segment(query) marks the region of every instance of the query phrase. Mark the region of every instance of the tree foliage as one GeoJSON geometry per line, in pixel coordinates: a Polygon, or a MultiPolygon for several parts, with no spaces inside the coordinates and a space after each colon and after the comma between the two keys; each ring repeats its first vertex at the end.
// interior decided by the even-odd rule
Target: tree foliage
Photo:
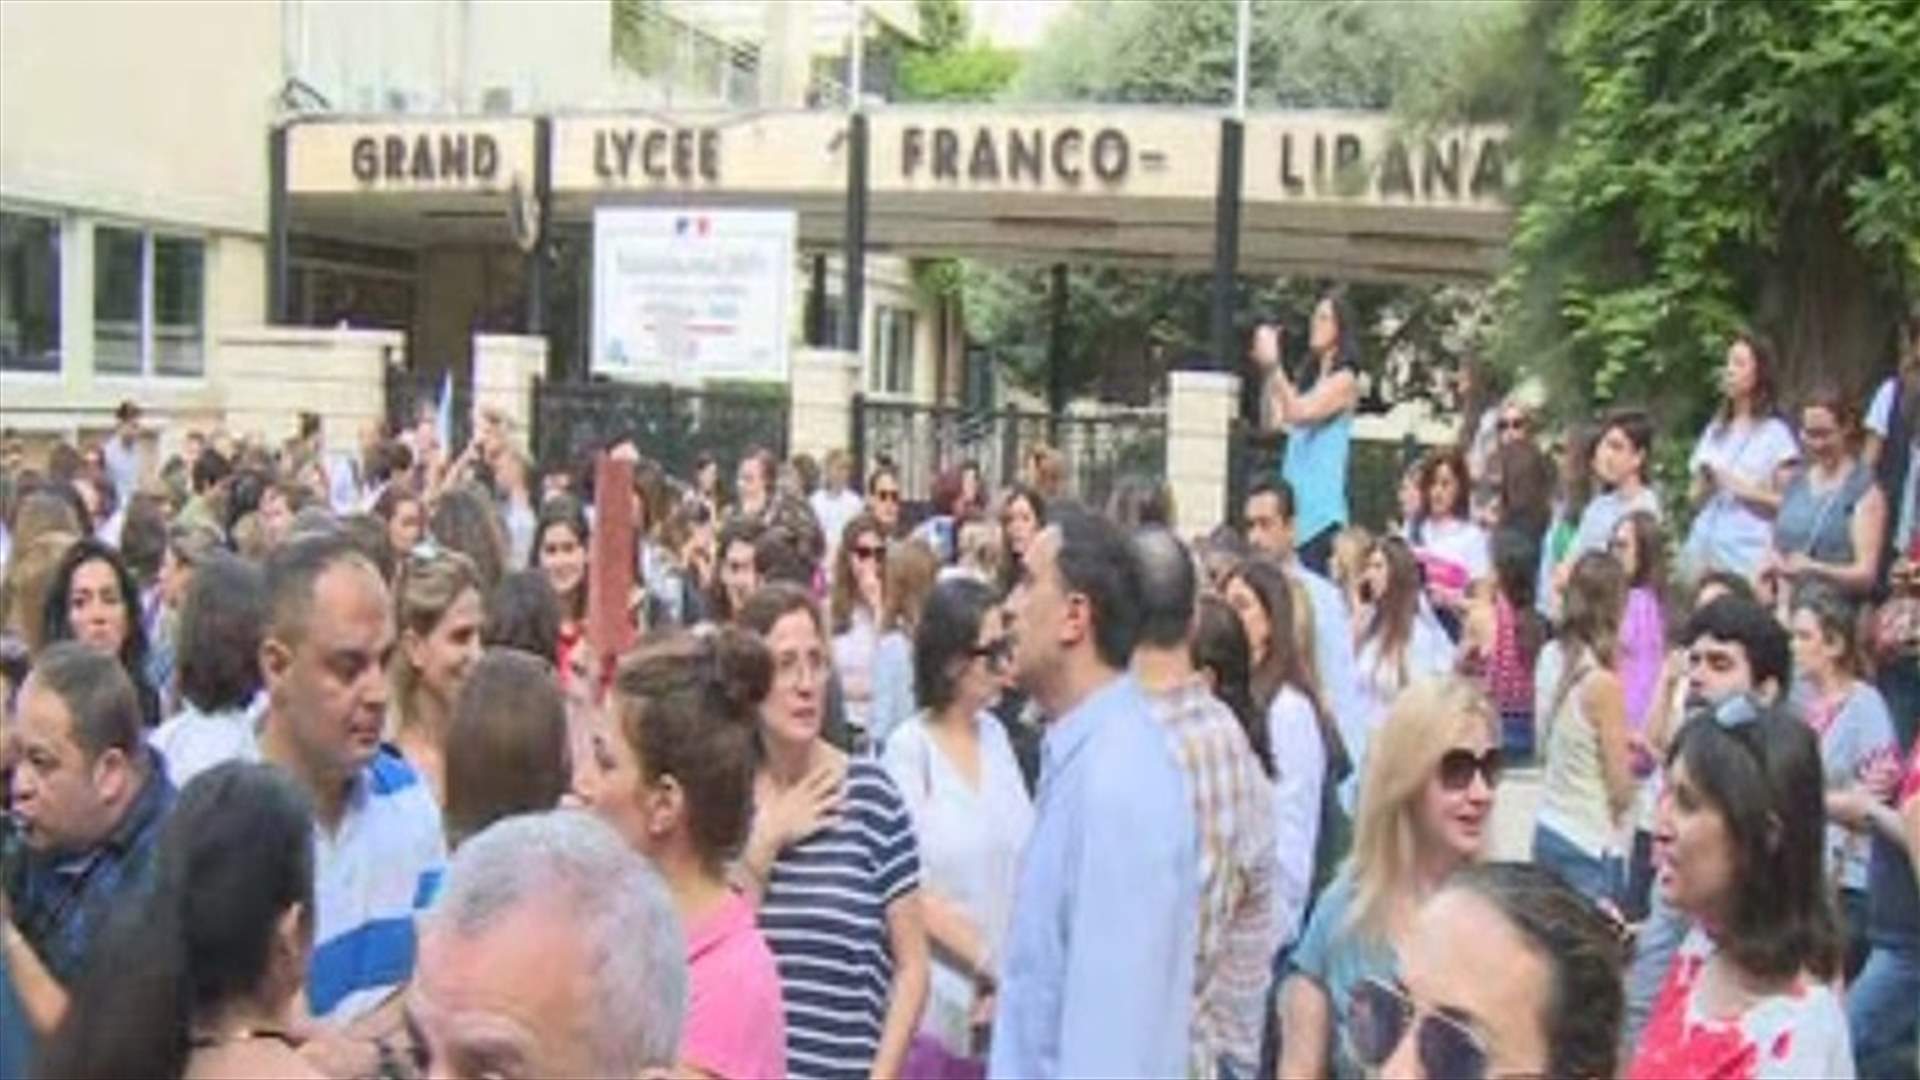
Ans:
{"type": "Polygon", "coordinates": [[[1509,366],[1541,371],[1574,409],[1617,400],[1649,401],[1670,427],[1690,436],[1712,406],[1715,368],[1734,328],[1754,325],[1779,345],[1788,390],[1828,378],[1857,393],[1891,361],[1891,328],[1902,299],[1920,280],[1920,7],[1907,0],[1805,0],[1781,4],[1675,0],[1628,4],[1531,0],[1495,34],[1470,43],[1408,103],[1429,118],[1500,117],[1514,123],[1520,179],[1511,263],[1497,293],[1497,352],[1509,366]]]}
{"type": "MultiPolygon", "coordinates": [[[[1024,59],[1005,99],[1026,103],[1225,105],[1232,96],[1236,22],[1234,0],[1080,0],[1024,59]]],[[[1451,39],[1485,16],[1478,4],[1298,0],[1254,5],[1248,98],[1254,107],[1387,108],[1404,83],[1437,80],[1429,71],[1434,42],[1451,39]]],[[[1209,274],[1102,265],[1070,268],[1065,367],[1069,392],[1092,390],[1109,399],[1141,402],[1163,386],[1166,369],[1209,357],[1209,274]]],[[[1475,288],[1356,284],[1347,293],[1362,332],[1361,360],[1381,398],[1427,394],[1475,343],[1461,332],[1479,298],[1475,288]]],[[[1047,386],[1048,276],[1045,267],[1005,267],[968,261],[959,271],[922,277],[961,295],[970,337],[996,357],[1013,380],[1035,391],[1047,386]]],[[[1237,283],[1235,309],[1243,326],[1256,318],[1288,321],[1297,341],[1313,298],[1327,282],[1245,277],[1237,283]]]]}

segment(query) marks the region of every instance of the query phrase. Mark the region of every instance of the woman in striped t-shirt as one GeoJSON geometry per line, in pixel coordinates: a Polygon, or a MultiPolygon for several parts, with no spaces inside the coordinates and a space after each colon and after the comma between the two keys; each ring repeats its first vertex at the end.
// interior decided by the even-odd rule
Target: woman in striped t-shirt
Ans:
{"type": "Polygon", "coordinates": [[[761,764],[754,781],[755,819],[740,866],[743,883],[759,900],[759,923],[778,964],[786,1013],[788,1074],[794,1077],[897,1076],[926,1001],[929,974],[928,946],[919,901],[919,859],[911,821],[901,795],[883,768],[874,760],[850,760],[820,737],[827,669],[825,637],[818,612],[804,590],[776,583],[753,594],[742,613],[742,623],[763,637],[774,658],[774,683],[761,710],[761,764]]]}

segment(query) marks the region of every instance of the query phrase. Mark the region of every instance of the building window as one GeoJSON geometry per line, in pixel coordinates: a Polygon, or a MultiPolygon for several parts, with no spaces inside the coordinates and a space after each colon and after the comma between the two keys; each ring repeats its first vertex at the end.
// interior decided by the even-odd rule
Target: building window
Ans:
{"type": "Polygon", "coordinates": [[[94,331],[96,371],[122,375],[199,375],[204,369],[204,244],[199,240],[101,224],[94,229],[94,331]]]}
{"type": "Polygon", "coordinates": [[[910,396],[913,392],[914,342],[915,316],[911,310],[878,305],[875,310],[874,332],[870,344],[869,388],[871,392],[893,395],[910,396]]]}
{"type": "Polygon", "coordinates": [[[0,210],[0,370],[46,372],[57,372],[60,366],[61,294],[60,222],[55,218],[0,210]]]}

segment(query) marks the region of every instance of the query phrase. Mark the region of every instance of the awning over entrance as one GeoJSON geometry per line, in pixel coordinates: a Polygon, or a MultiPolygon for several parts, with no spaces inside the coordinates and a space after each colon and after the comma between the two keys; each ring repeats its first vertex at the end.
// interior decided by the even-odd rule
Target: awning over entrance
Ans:
{"type": "MultiPolygon", "coordinates": [[[[843,243],[851,182],[849,118],[826,112],[626,114],[424,120],[404,117],[302,120],[287,130],[287,211],[293,228],[308,234],[400,246],[528,240],[537,217],[584,225],[598,205],[791,207],[799,213],[801,245],[825,251],[843,243]]],[[[1046,109],[889,107],[868,113],[867,249],[909,256],[962,255],[996,260],[1124,263],[1202,270],[1215,264],[1215,222],[1221,201],[1225,122],[1213,111],[1115,108],[1046,109]]],[[[1239,271],[1371,280],[1482,279],[1496,272],[1512,220],[1503,200],[1511,181],[1504,131],[1488,128],[1406,138],[1384,114],[1274,111],[1247,117],[1239,191],[1239,271]]]]}

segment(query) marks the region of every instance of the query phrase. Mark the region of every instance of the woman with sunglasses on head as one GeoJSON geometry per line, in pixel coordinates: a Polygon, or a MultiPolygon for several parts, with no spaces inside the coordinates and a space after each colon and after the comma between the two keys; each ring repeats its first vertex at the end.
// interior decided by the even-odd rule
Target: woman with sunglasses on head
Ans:
{"type": "Polygon", "coordinates": [[[1832,389],[1820,389],[1806,399],[1800,413],[1805,462],[1787,484],[1773,529],[1773,557],[1762,570],[1774,582],[1783,601],[1791,583],[1806,579],[1820,579],[1858,600],[1870,594],[1876,583],[1885,536],[1887,498],[1856,451],[1857,427],[1850,401],[1832,389]]]}
{"type": "Polygon", "coordinates": [[[1352,1048],[1363,1066],[1381,1075],[1439,1080],[1475,1080],[1506,1075],[1607,1080],[1617,1074],[1618,1032],[1623,1009],[1621,971],[1625,947],[1617,925],[1550,871],[1530,864],[1492,863],[1465,867],[1421,909],[1403,950],[1400,980],[1363,980],[1350,1003],[1352,1048]]]}
{"type": "Polygon", "coordinates": [[[1690,458],[1691,500],[1697,511],[1685,544],[1683,564],[1689,578],[1713,570],[1728,570],[1749,577],[1757,575],[1770,549],[1774,522],[1792,465],[1800,458],[1799,446],[1787,424],[1775,414],[1773,350],[1763,337],[1743,330],[1729,344],[1721,374],[1722,405],[1699,439],[1690,458]]]}
{"type": "Polygon", "coordinates": [[[830,665],[820,616],[806,590],[788,583],[765,585],[748,599],[739,623],[759,636],[774,658],[773,684],[760,708],[758,767],[753,780],[755,817],[737,869],[738,880],[758,905],[759,923],[779,966],[786,1012],[788,1075],[795,1077],[862,1075],[899,1076],[924,1006],[928,983],[928,947],[920,897],[918,848],[908,807],[886,769],[870,758],[851,759],[822,737],[830,665]]]}
{"type": "MultiPolygon", "coordinates": [[[[1899,770],[1901,748],[1885,698],[1868,679],[1867,661],[1857,637],[1858,609],[1848,599],[1830,586],[1811,581],[1797,589],[1791,603],[1790,631],[1794,669],[1798,682],[1793,698],[1801,705],[1801,715],[1819,739],[1827,791],[1843,791],[1860,786],[1881,802],[1890,796],[1899,770]]],[[[1828,828],[1827,864],[1830,879],[1837,884],[1849,938],[1846,972],[1850,979],[1865,961],[1868,870],[1868,836],[1833,824],[1828,828]]]]}
{"type": "Polygon", "coordinates": [[[402,559],[394,590],[396,641],[388,674],[391,687],[390,737],[406,761],[425,779],[436,800],[444,805],[446,744],[459,692],[482,652],[481,633],[484,611],[480,579],[470,560],[457,552],[426,543],[402,559]]]}
{"type": "Polygon", "coordinates": [[[1668,755],[1655,835],[1658,886],[1665,900],[1695,923],[1676,954],[1626,1074],[1630,1077],[1851,1077],[1854,1073],[1847,1023],[1835,982],[1840,976],[1842,942],[1823,869],[1825,811],[1821,760],[1815,735],[1802,721],[1744,695],[1691,714],[1668,755]]]}
{"type": "Polygon", "coordinates": [[[990,588],[977,582],[955,578],[934,587],[914,635],[914,672],[922,712],[892,733],[882,758],[912,816],[922,858],[922,904],[933,960],[927,1008],[901,1075],[939,1079],[985,1076],[984,1027],[992,1015],[997,960],[1009,922],[1020,855],[1034,817],[1020,768],[1001,724],[985,711],[997,699],[1012,650],[990,588]]]}
{"type": "Polygon", "coordinates": [[[765,646],[751,635],[730,627],[707,633],[653,634],[623,660],[615,677],[611,713],[593,733],[591,766],[583,772],[583,795],[590,806],[659,870],[674,898],[687,938],[689,998],[676,1072],[684,1077],[773,1078],[788,1073],[779,975],[750,903],[727,885],[726,867],[744,844],[752,817],[757,713],[773,678],[773,662],[765,646]]]}
{"type": "Polygon", "coordinates": [[[1351,856],[1316,904],[1305,931],[1289,958],[1280,996],[1281,1077],[1356,1077],[1361,1069],[1350,1055],[1349,1009],[1354,989],[1368,978],[1392,979],[1419,907],[1459,869],[1481,858],[1502,766],[1496,716],[1490,703],[1467,681],[1450,678],[1418,682],[1395,699],[1367,761],[1351,856]]]}
{"type": "Polygon", "coordinates": [[[1541,725],[1545,765],[1543,793],[1532,841],[1533,861],[1554,870],[1589,899],[1618,904],[1623,888],[1624,830],[1636,791],[1630,765],[1624,689],[1615,668],[1627,580],[1619,562],[1605,554],[1587,554],[1576,561],[1565,591],[1560,636],[1543,650],[1536,671],[1536,714],[1541,725]]]}
{"type": "Polygon", "coordinates": [[[829,600],[834,670],[840,678],[847,721],[863,745],[868,737],[874,656],[880,633],[879,623],[884,605],[883,561],[887,553],[885,534],[877,519],[864,514],[849,522],[837,546],[829,600]]]}

